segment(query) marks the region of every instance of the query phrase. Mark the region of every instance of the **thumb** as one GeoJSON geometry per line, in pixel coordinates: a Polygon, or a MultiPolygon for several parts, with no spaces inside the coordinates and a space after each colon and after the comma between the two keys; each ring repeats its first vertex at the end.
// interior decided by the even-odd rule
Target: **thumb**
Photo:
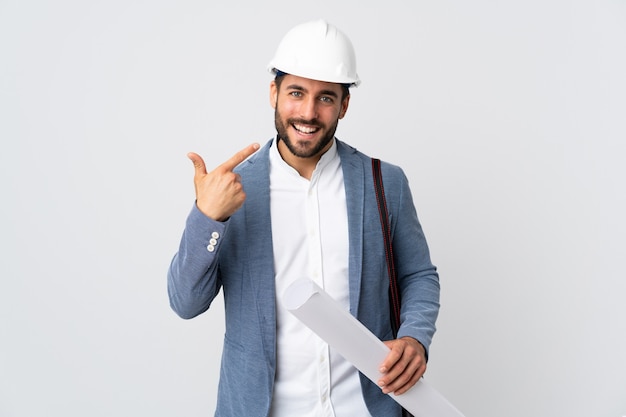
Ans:
{"type": "Polygon", "coordinates": [[[192,162],[194,166],[195,170],[195,175],[206,175],[207,173],[205,164],[201,156],[193,152],[188,152],[187,156],[192,162]]]}

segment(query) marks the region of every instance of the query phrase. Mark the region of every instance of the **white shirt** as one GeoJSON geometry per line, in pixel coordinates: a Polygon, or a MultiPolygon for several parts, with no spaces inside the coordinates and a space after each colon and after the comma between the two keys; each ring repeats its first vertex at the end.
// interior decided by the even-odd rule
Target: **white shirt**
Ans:
{"type": "Polygon", "coordinates": [[[284,308],[282,301],[283,293],[290,284],[300,278],[308,278],[313,280],[349,311],[348,256],[348,233],[347,210],[342,169],[334,140],[333,145],[320,159],[310,181],[302,177],[281,158],[275,141],[270,150],[270,190],[272,237],[276,278],[277,320],[277,369],[270,417],[341,417],[370,416],[362,396],[358,372],[352,365],[335,352],[321,339],[284,308]]]}

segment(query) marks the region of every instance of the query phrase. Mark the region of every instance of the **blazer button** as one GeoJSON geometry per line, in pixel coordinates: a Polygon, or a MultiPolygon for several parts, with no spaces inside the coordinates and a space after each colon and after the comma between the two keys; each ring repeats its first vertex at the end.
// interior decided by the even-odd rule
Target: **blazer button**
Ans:
{"type": "Polygon", "coordinates": [[[207,247],[207,250],[210,252],[214,252],[215,248],[215,246],[211,244],[210,243],[207,247]]]}
{"type": "Polygon", "coordinates": [[[220,236],[218,232],[212,232],[211,237],[214,239],[218,239],[220,236]]]}

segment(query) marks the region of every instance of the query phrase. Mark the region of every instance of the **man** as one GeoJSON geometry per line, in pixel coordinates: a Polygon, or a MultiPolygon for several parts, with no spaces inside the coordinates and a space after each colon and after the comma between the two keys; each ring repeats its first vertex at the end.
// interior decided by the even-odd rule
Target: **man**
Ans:
{"type": "Polygon", "coordinates": [[[381,163],[402,301],[401,323],[396,340],[392,337],[386,268],[382,234],[373,183],[370,158],[334,137],[339,120],[345,116],[350,99],[349,87],[358,85],[353,45],[342,32],[321,20],[298,25],[284,36],[269,67],[275,77],[270,86],[270,102],[275,110],[276,137],[261,148],[252,144],[209,173],[200,155],[188,154],[195,167],[196,202],[189,215],[181,242],[167,275],[171,307],[183,318],[191,318],[206,311],[222,288],[226,323],[216,416],[318,417],[401,416],[401,408],[387,393],[402,394],[412,387],[426,371],[427,350],[434,334],[439,305],[439,283],[415,209],[406,177],[399,167],[381,163]],[[290,283],[304,276],[315,281],[390,347],[390,352],[381,365],[378,386],[367,379],[303,325],[281,305],[281,296],[290,283]]]}

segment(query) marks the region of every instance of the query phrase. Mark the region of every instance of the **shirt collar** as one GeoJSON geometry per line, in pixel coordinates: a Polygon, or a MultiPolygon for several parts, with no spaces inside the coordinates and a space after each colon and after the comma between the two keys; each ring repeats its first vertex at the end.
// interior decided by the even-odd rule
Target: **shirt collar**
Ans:
{"type": "MultiPolygon", "coordinates": [[[[327,166],[338,157],[336,138],[333,138],[331,146],[320,158],[312,175],[312,179],[320,175],[323,170],[327,166]]],[[[270,148],[270,164],[282,167],[288,171],[300,176],[298,172],[284,161],[278,150],[277,144],[279,139],[276,137],[270,148]]]]}

